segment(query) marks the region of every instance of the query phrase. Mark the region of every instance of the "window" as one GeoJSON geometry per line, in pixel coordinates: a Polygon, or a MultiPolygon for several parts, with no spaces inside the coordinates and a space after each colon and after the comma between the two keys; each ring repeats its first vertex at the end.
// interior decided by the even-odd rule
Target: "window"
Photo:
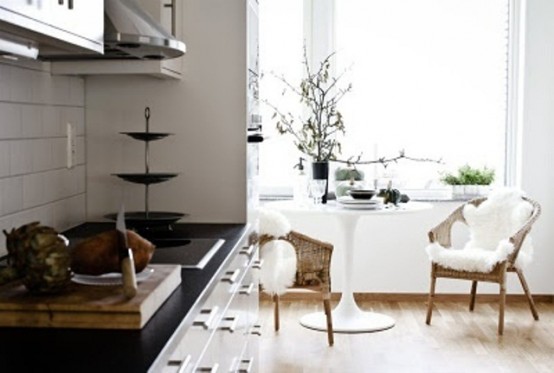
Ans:
{"type": "MultiPolygon", "coordinates": [[[[341,102],[339,108],[345,119],[346,135],[342,141],[344,159],[362,153],[362,159],[396,156],[402,148],[409,156],[444,160],[444,165],[406,161],[390,165],[385,169],[381,166],[361,166],[366,172],[366,179],[391,178],[397,187],[405,189],[440,189],[440,171],[453,170],[467,163],[478,167],[485,166],[495,169],[497,183],[504,183],[506,158],[509,34],[510,0],[365,0],[335,0],[333,11],[331,41],[305,37],[303,30],[313,29],[313,25],[306,26],[306,22],[321,22],[321,18],[304,16],[303,1],[293,0],[284,1],[264,0],[260,9],[260,43],[262,71],[282,74],[291,82],[298,82],[302,71],[301,60],[303,43],[330,45],[329,52],[337,50],[336,71],[348,70],[344,80],[352,83],[354,89],[341,102]]],[[[260,172],[262,193],[286,193],[299,156],[290,138],[275,133],[269,108],[264,109],[264,131],[271,137],[260,149],[260,172]]],[[[280,97],[282,88],[278,81],[266,76],[261,85],[262,97],[279,105],[288,105],[286,110],[300,110],[296,97],[280,97]]]]}
{"type": "MultiPolygon", "coordinates": [[[[295,0],[265,0],[260,3],[259,13],[260,35],[260,63],[263,76],[260,82],[260,94],[263,99],[290,110],[302,110],[296,97],[282,96],[283,85],[267,75],[273,73],[284,76],[291,81],[300,81],[303,72],[301,64],[304,39],[304,22],[303,1],[295,0]]],[[[260,172],[259,179],[262,194],[279,194],[292,195],[291,178],[293,167],[301,156],[287,136],[281,136],[276,132],[274,123],[270,119],[272,114],[267,106],[262,106],[262,112],[264,127],[264,133],[268,138],[260,148],[259,155],[260,172]]]]}

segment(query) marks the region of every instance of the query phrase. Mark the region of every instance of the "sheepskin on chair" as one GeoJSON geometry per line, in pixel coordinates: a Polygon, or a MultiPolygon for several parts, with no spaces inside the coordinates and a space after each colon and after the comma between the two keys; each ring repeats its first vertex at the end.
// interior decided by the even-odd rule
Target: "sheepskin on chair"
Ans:
{"type": "MultiPolygon", "coordinates": [[[[519,230],[531,216],[533,208],[531,204],[526,201],[522,200],[523,192],[515,189],[502,188],[491,192],[487,199],[478,206],[467,204],[462,211],[470,232],[470,239],[462,250],[446,248],[435,242],[427,246],[426,250],[431,261],[452,269],[473,272],[490,272],[496,264],[507,259],[514,249],[508,238],[519,230]]],[[[515,264],[517,268],[522,268],[531,262],[533,250],[529,235],[522,245],[515,264]]]]}
{"type": "Polygon", "coordinates": [[[284,215],[277,211],[266,209],[261,209],[259,215],[259,228],[260,234],[275,237],[275,239],[267,242],[260,248],[260,257],[264,263],[260,271],[260,281],[264,291],[270,294],[282,295],[286,289],[294,284],[297,263],[296,258],[296,252],[293,246],[288,241],[277,239],[287,235],[291,229],[290,223],[284,215]]]}

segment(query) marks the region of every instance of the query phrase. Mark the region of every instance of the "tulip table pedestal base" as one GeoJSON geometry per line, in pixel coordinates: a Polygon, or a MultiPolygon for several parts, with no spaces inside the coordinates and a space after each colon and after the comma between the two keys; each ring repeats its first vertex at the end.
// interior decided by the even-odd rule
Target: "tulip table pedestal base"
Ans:
{"type": "MultiPolygon", "coordinates": [[[[357,333],[381,331],[392,328],[395,324],[395,320],[387,315],[373,312],[362,311],[354,302],[353,297],[351,301],[342,300],[339,304],[332,312],[333,331],[337,333],[357,333]]],[[[327,327],[326,318],[324,312],[315,312],[303,316],[300,320],[300,324],[305,327],[313,330],[326,331],[327,327]]]]}

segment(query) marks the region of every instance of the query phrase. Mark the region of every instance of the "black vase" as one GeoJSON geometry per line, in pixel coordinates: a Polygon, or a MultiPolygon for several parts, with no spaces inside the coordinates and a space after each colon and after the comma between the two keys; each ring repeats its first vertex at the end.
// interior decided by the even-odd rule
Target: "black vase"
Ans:
{"type": "Polygon", "coordinates": [[[320,161],[318,162],[312,162],[312,178],[315,179],[322,179],[327,181],[325,188],[325,192],[323,196],[322,197],[322,203],[325,204],[327,203],[328,186],[329,182],[328,183],[329,169],[329,162],[327,161],[320,161]]]}

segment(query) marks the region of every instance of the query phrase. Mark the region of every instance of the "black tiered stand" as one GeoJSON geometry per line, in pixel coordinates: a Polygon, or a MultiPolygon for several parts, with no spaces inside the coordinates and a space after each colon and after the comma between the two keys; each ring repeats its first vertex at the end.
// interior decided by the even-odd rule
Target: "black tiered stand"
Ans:
{"type": "MultiPolygon", "coordinates": [[[[143,184],[145,187],[145,211],[139,211],[129,212],[125,214],[126,224],[130,227],[139,230],[149,230],[155,228],[162,228],[171,229],[172,225],[185,215],[183,213],[159,211],[150,211],[149,206],[149,188],[150,184],[165,182],[179,175],[176,173],[151,173],[149,167],[149,142],[159,140],[171,135],[170,133],[150,132],[149,128],[150,108],[146,106],[145,110],[146,128],[146,132],[124,132],[120,133],[145,143],[145,173],[118,173],[113,175],[118,177],[128,182],[143,184]]],[[[117,220],[117,213],[105,215],[106,219],[117,220]]]]}

